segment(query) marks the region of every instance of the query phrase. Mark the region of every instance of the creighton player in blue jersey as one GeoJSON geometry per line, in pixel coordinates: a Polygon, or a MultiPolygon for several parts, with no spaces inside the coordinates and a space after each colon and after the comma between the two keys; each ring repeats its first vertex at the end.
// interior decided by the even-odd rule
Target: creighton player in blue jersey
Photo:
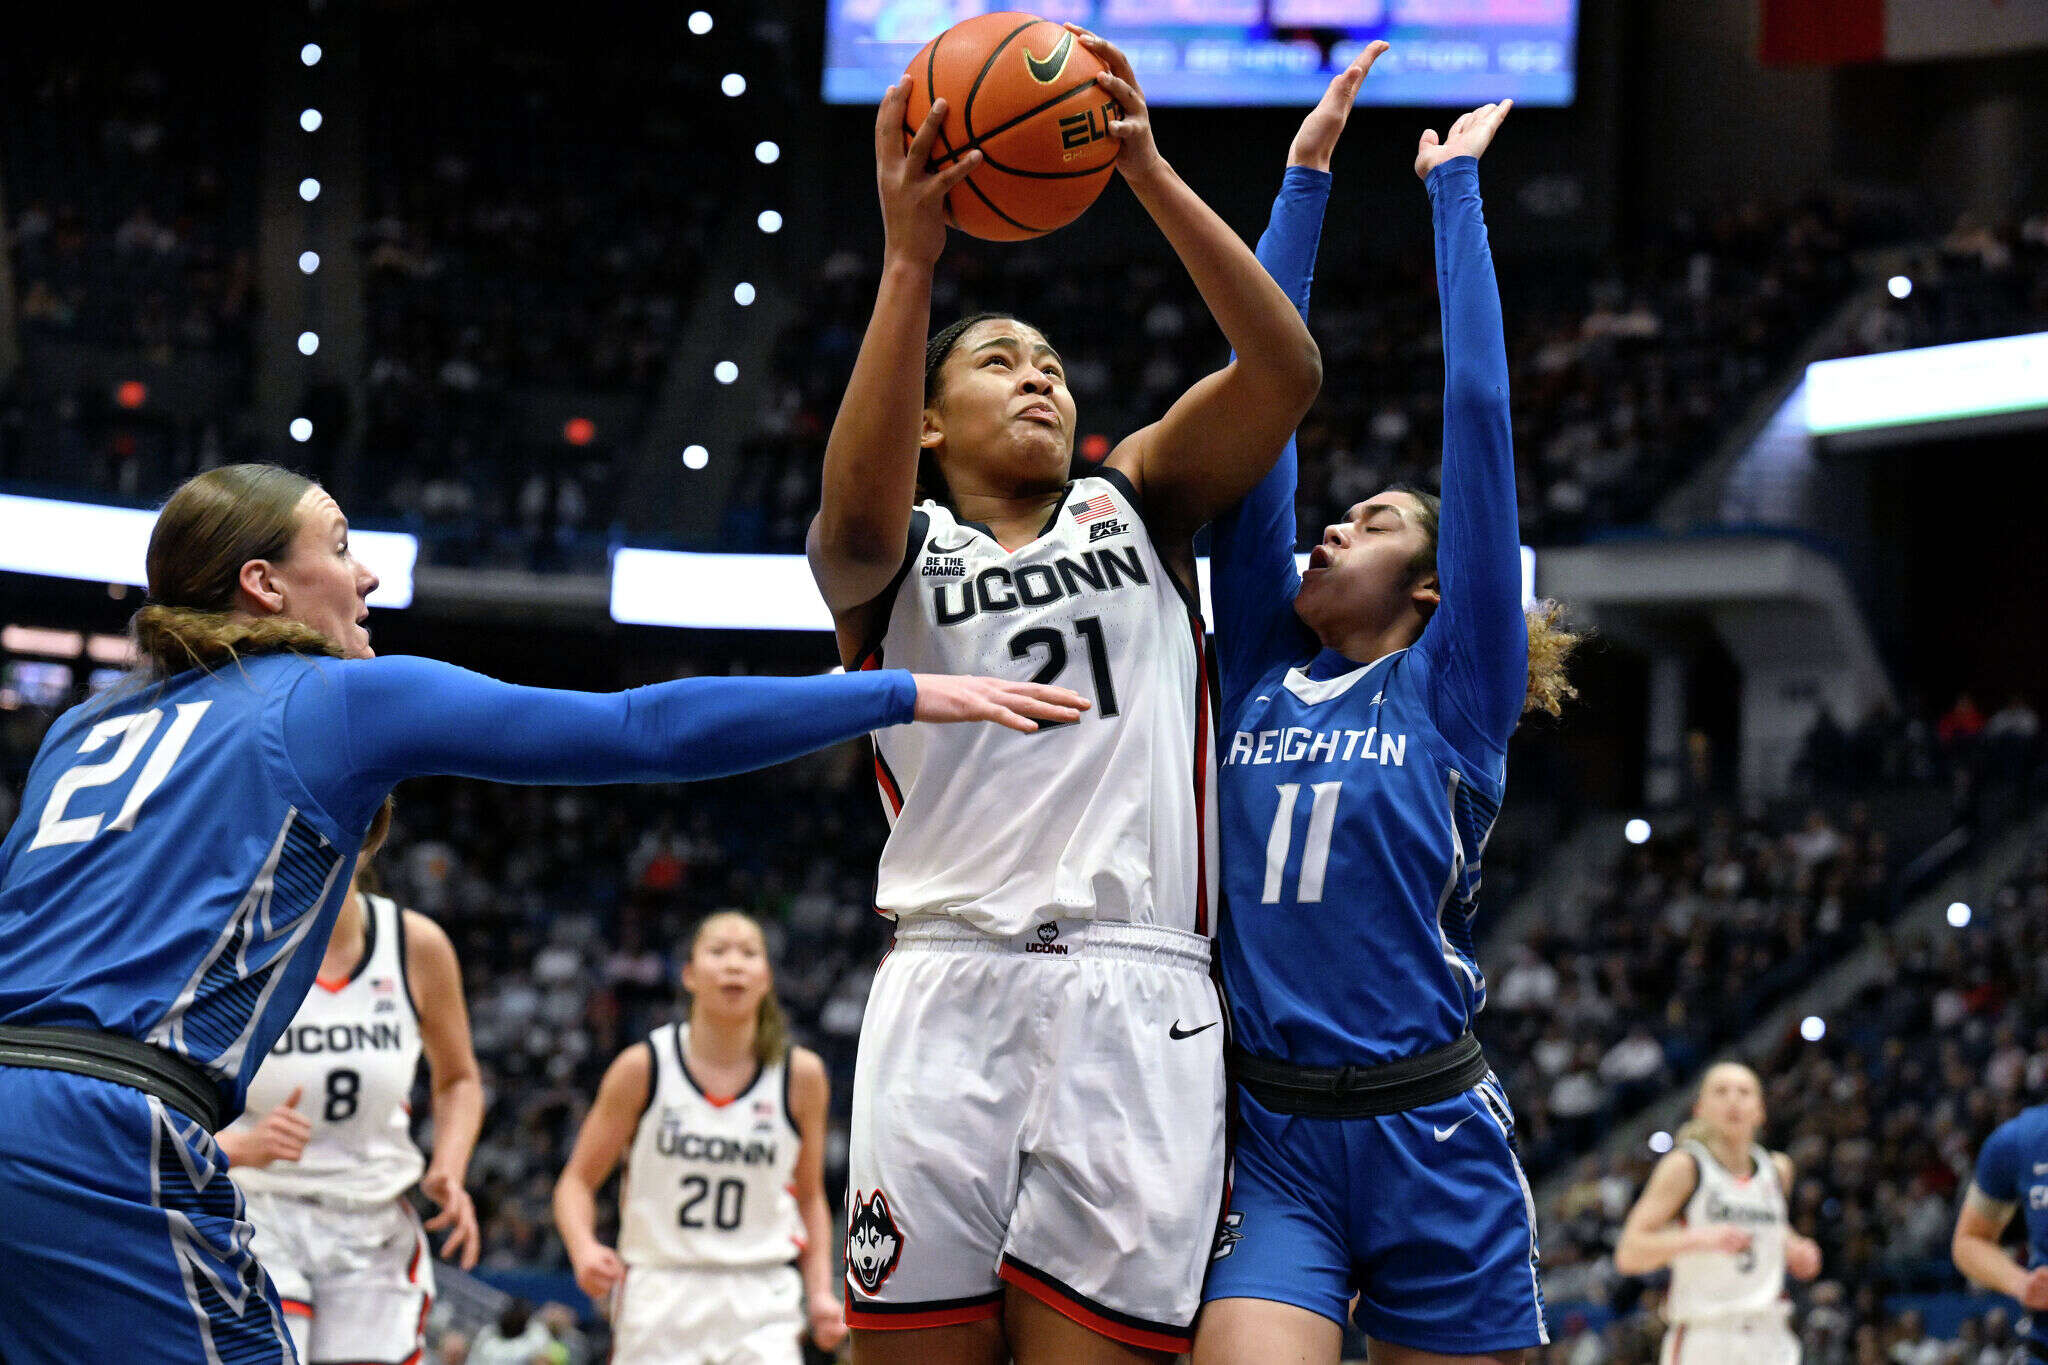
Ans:
{"type": "Polygon", "coordinates": [[[693,679],[606,696],[515,687],[427,659],[373,657],[363,624],[376,579],[351,557],[342,509],[317,485],[275,466],[239,465],[213,470],[183,485],[160,514],[148,550],[149,600],[133,622],[144,674],[57,719],[28,775],[19,818],[0,847],[0,1340],[7,1365],[110,1360],[188,1365],[292,1360],[277,1294],[250,1253],[251,1229],[212,1134],[240,1113],[251,1076],[310,989],[359,849],[394,782],[435,772],[533,784],[684,780],[764,766],[870,730],[913,720],[993,719],[1017,728],[1080,716],[1073,693],[985,679],[882,673],[854,677],[693,679]]]}
{"type": "Polygon", "coordinates": [[[2034,1360],[2048,1360],[2048,1104],[2030,1107],[1996,1128],[1984,1143],[1956,1225],[1952,1243],[1953,1264],[1972,1282],[2016,1299],[2029,1314],[2020,1324],[2027,1350],[2034,1360]],[[2025,1266],[2001,1244],[2001,1238],[2016,1211],[2023,1217],[2028,1254],[2025,1266]]]}
{"type": "MultiPolygon", "coordinates": [[[[1506,742],[1531,695],[1557,700],[1563,637],[1546,614],[1524,621],[1502,320],[1478,193],[1477,163],[1509,110],[1504,102],[1463,115],[1442,142],[1425,132],[1415,161],[1433,204],[1446,363],[1442,498],[1393,489],[1345,512],[1298,574],[1294,563],[1296,455],[1290,443],[1271,475],[1215,527],[1212,570],[1223,705],[1221,803],[1226,907],[1218,942],[1233,1019],[1239,1124],[1231,1201],[1207,1282],[1196,1361],[1338,1360],[1348,1301],[1383,1362],[1516,1359],[1548,1339],[1536,1274],[1536,1214],[1515,1152],[1511,1112],[1470,1031],[1485,994],[1470,935],[1482,851],[1504,790],[1506,742]],[[1531,629],[1545,661],[1531,679],[1531,629]]],[[[1341,117],[1318,109],[1298,134],[1260,257],[1304,310],[1341,117]]]]}

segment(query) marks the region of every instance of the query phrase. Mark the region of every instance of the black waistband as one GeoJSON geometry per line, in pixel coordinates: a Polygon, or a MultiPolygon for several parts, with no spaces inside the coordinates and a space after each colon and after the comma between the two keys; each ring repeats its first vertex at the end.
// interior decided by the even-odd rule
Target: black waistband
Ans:
{"type": "Polygon", "coordinates": [[[159,1047],[128,1037],[83,1028],[0,1025],[0,1065],[59,1071],[102,1079],[144,1091],[201,1123],[210,1134],[225,1126],[225,1105],[218,1083],[195,1063],[159,1047]]]}
{"type": "Polygon", "coordinates": [[[1232,1047],[1229,1057],[1230,1073],[1260,1105],[1276,1113],[1297,1116],[1341,1118],[1372,1117],[1402,1112],[1462,1094],[1488,1076],[1489,1068],[1477,1039],[1468,1033],[1449,1044],[1415,1056],[1376,1066],[1310,1067],[1265,1059],[1232,1047]]]}

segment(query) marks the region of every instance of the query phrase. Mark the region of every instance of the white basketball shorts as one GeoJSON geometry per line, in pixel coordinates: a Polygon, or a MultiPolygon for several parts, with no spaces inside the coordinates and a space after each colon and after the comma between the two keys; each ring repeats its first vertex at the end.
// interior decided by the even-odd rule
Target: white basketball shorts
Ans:
{"type": "Polygon", "coordinates": [[[1219,1212],[1224,1174],[1223,1026],[1206,937],[1153,926],[1053,919],[1018,937],[990,936],[943,919],[905,920],[876,977],[863,1024],[855,1081],[848,1182],[847,1321],[859,1330],[902,1330],[999,1316],[1005,1282],[1105,1336],[1150,1349],[1186,1351],[1219,1212]]]}
{"type": "Polygon", "coordinates": [[[1720,1365],[1739,1361],[1746,1365],[1801,1365],[1801,1343],[1789,1328],[1785,1311],[1769,1311],[1672,1325],[1664,1335],[1659,1365],[1720,1365]]]}
{"type": "Polygon", "coordinates": [[[366,1206],[254,1192],[245,1195],[248,1220],[254,1225],[252,1251],[277,1288],[300,1359],[313,1365],[329,1362],[405,1362],[423,1350],[425,1320],[434,1296],[432,1257],[426,1236],[412,1208],[401,1199],[366,1206]]]}
{"type": "Polygon", "coordinates": [[[705,1269],[631,1266],[613,1296],[611,1320],[613,1335],[612,1365],[802,1365],[801,1340],[806,1324],[801,1276],[794,1266],[781,1265],[749,1269],[705,1269]]]}

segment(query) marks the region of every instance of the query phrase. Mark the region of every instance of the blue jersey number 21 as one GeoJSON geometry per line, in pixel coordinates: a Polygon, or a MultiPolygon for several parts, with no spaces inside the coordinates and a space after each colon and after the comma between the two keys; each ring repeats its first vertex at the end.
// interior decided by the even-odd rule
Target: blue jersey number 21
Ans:
{"type": "MultiPolygon", "coordinates": [[[[94,753],[118,736],[121,742],[112,757],[99,762],[77,764],[56,780],[40,817],[37,833],[28,850],[89,841],[102,831],[103,814],[66,818],[64,811],[71,798],[83,789],[114,783],[132,767],[164,719],[162,709],[150,710],[101,722],[90,731],[77,750],[81,754],[94,753]]],[[[107,829],[114,831],[132,830],[142,804],[163,783],[212,701],[178,704],[175,717],[107,829]]]]}
{"type": "MultiPolygon", "coordinates": [[[[1333,828],[1342,786],[1341,780],[1311,784],[1312,799],[1295,904],[1313,904],[1321,901],[1333,828]]],[[[1292,842],[1295,810],[1301,783],[1276,783],[1279,800],[1266,848],[1265,875],[1261,899],[1263,904],[1278,904],[1292,842]]]]}

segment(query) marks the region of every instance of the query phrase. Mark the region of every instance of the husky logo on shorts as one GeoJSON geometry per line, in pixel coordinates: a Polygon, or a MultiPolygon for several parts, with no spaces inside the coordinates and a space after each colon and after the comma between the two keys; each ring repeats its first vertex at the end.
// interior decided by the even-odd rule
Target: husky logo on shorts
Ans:
{"type": "Polygon", "coordinates": [[[1059,931],[1057,923],[1048,921],[1040,924],[1036,931],[1038,942],[1025,945],[1027,952],[1056,955],[1067,955],[1069,951],[1067,946],[1057,942],[1059,931]]]}
{"type": "Polygon", "coordinates": [[[897,1266],[902,1247],[902,1240],[884,1193],[878,1188],[870,1198],[863,1200],[858,1190],[853,1191],[853,1205],[848,1225],[845,1258],[848,1267],[861,1288],[870,1295],[875,1294],[897,1266]]]}

